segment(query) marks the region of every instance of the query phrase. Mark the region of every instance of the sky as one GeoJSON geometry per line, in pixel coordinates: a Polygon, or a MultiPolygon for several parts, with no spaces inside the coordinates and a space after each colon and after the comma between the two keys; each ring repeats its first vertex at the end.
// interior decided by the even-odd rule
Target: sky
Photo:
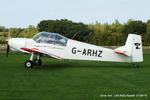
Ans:
{"type": "Polygon", "coordinates": [[[68,19],[77,22],[82,22],[86,24],[93,23],[97,21],[103,23],[108,22],[106,23],[111,23],[116,19],[118,19],[121,23],[125,23],[128,19],[132,19],[146,21],[150,18],[150,0],[0,0],[0,26],[4,26],[9,28],[12,27],[28,27],[29,25],[33,25],[37,26],[38,23],[43,20],[51,19],[55,20],[56,19],[68,19]]]}

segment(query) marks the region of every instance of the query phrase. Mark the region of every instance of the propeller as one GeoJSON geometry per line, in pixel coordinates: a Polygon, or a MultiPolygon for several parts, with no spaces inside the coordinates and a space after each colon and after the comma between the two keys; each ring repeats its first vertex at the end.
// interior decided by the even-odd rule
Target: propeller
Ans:
{"type": "Polygon", "coordinates": [[[8,57],[10,49],[10,47],[8,43],[10,38],[11,38],[11,36],[9,32],[8,34],[8,38],[6,39],[7,43],[7,47],[6,52],[7,57],[8,57]]]}
{"type": "Polygon", "coordinates": [[[7,45],[7,57],[8,57],[10,49],[8,42],[7,45]]]}

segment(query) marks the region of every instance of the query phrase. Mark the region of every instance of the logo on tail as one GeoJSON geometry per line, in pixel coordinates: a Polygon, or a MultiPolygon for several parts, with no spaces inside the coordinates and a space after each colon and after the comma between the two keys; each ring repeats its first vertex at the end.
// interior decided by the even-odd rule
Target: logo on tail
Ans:
{"type": "Polygon", "coordinates": [[[136,49],[140,49],[140,47],[138,47],[142,44],[138,43],[134,43],[134,44],[136,47],[136,49]]]}

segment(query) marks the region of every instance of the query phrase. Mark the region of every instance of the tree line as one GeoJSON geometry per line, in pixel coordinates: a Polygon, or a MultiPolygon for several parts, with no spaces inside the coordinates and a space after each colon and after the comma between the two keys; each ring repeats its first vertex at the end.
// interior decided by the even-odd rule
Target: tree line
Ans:
{"type": "Polygon", "coordinates": [[[38,28],[32,25],[30,25],[26,28],[5,28],[4,26],[0,26],[0,44],[7,43],[6,40],[8,37],[16,38],[19,37],[25,38],[29,38],[33,37],[37,32],[38,34],[38,28]]]}
{"type": "MultiPolygon", "coordinates": [[[[97,45],[106,45],[111,46],[116,45],[114,46],[124,45],[124,44],[129,33],[136,34],[138,34],[142,36],[142,39],[143,45],[147,46],[150,45],[150,20],[149,20],[146,22],[144,22],[140,20],[136,20],[130,19],[125,23],[121,23],[117,20],[110,24],[108,23],[103,23],[97,22],[90,24],[86,24],[79,22],[74,22],[66,19],[62,19],[60,20],[44,20],[40,22],[39,22],[37,26],[34,26],[30,25],[29,27],[25,28],[5,28],[4,26],[0,26],[0,37],[6,37],[9,34],[7,33],[11,34],[11,37],[32,37],[37,33],[43,31],[59,33],[69,38],[73,38],[73,39],[85,42],[90,43],[97,45]]],[[[6,41],[2,41],[2,39],[0,38],[0,43],[4,43],[6,41]]]]}

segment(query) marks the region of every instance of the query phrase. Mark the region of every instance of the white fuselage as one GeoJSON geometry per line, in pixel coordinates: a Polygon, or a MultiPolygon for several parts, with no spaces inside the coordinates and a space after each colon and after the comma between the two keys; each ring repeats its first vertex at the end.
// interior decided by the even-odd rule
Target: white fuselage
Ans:
{"type": "Polygon", "coordinates": [[[22,38],[13,38],[9,40],[9,43],[10,47],[16,50],[22,51],[23,52],[27,52],[20,49],[23,47],[30,48],[34,48],[38,49],[40,53],[46,54],[55,58],[62,59],[82,60],[102,61],[122,62],[131,62],[131,57],[126,57],[125,55],[121,55],[114,52],[114,50],[90,44],[77,41],[69,39],[68,40],[66,46],[57,45],[53,44],[45,43],[38,43],[33,40],[34,39],[22,38]]]}

